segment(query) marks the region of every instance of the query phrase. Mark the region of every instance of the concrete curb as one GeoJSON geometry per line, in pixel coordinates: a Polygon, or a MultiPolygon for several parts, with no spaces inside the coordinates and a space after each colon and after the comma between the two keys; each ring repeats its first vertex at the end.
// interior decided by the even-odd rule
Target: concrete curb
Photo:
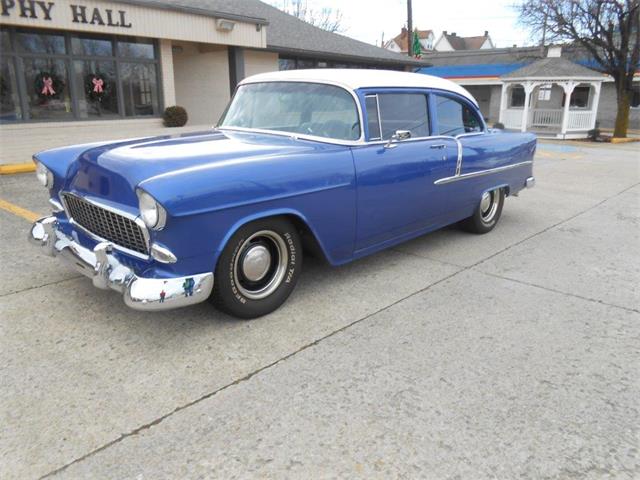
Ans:
{"type": "Polygon", "coordinates": [[[10,175],[15,174],[35,172],[35,165],[32,161],[28,163],[12,164],[0,165],[0,175],[10,175]]]}
{"type": "Polygon", "coordinates": [[[624,138],[612,137],[610,143],[616,144],[623,143],[627,143],[640,142],[640,138],[626,137],[624,138]]]}

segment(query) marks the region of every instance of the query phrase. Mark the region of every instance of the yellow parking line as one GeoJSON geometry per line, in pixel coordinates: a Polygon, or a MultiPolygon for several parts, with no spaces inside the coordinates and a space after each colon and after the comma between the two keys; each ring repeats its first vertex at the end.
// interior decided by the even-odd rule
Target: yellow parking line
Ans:
{"type": "Polygon", "coordinates": [[[0,200],[0,208],[13,214],[20,217],[32,222],[43,216],[36,213],[1,199],[0,200]]]}
{"type": "Polygon", "coordinates": [[[27,163],[13,164],[0,165],[0,175],[9,175],[21,173],[27,173],[35,171],[35,165],[32,161],[27,163]]]}

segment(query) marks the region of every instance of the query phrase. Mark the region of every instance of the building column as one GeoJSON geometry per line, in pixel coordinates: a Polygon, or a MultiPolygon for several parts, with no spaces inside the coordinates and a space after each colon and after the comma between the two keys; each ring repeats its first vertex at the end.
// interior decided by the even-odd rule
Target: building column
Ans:
{"type": "Polygon", "coordinates": [[[527,83],[523,83],[523,87],[525,91],[525,98],[522,115],[521,132],[526,132],[527,128],[528,119],[529,111],[529,105],[532,91],[535,87],[535,83],[525,82],[527,83]]]}
{"type": "Polygon", "coordinates": [[[561,133],[563,137],[567,134],[569,111],[571,96],[577,84],[576,82],[565,82],[561,84],[565,94],[565,102],[563,110],[562,124],[561,133]]]}
{"type": "Polygon", "coordinates": [[[601,82],[593,82],[592,85],[594,89],[594,96],[591,103],[591,107],[592,117],[591,121],[590,130],[596,128],[596,123],[599,104],[600,95],[601,89],[601,82]]]}
{"type": "Polygon", "coordinates": [[[160,39],[159,45],[160,51],[160,59],[161,77],[163,97],[164,108],[176,105],[175,79],[174,75],[172,41],[165,39],[160,39]]]}
{"type": "Polygon", "coordinates": [[[244,48],[229,46],[228,49],[229,73],[230,93],[232,96],[239,82],[245,78],[245,71],[244,48]]]}

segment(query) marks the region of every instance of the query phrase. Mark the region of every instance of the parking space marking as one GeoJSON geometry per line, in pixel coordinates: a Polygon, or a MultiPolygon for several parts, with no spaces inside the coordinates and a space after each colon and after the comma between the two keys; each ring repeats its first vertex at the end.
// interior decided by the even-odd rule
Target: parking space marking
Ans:
{"type": "Polygon", "coordinates": [[[1,199],[0,200],[0,209],[4,210],[8,212],[32,222],[43,216],[36,213],[1,199]]]}

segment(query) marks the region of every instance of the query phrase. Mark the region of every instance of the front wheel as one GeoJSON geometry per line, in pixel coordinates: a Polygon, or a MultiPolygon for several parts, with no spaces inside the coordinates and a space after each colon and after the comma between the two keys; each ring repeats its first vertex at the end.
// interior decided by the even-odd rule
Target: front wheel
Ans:
{"type": "Polygon", "coordinates": [[[302,267],[302,246],[299,234],[292,223],[282,218],[270,218],[256,221],[242,227],[233,235],[222,252],[215,270],[214,291],[211,299],[219,309],[237,317],[249,319],[268,314],[278,308],[293,291],[302,267]]]}
{"type": "Polygon", "coordinates": [[[461,222],[462,227],[466,230],[473,233],[482,234],[487,233],[495,227],[501,215],[505,197],[503,189],[497,188],[483,194],[473,215],[461,222]]]}

